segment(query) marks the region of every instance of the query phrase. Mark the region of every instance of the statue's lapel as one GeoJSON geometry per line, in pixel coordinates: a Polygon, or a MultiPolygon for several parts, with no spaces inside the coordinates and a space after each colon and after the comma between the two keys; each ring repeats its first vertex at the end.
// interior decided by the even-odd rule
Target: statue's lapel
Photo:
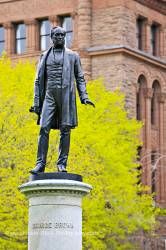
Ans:
{"type": "Polygon", "coordinates": [[[40,62],[39,71],[40,71],[39,74],[44,75],[46,60],[46,59],[52,47],[51,47],[45,52],[44,53],[42,57],[40,62]]]}
{"type": "Polygon", "coordinates": [[[62,78],[63,80],[66,75],[67,77],[67,71],[69,71],[69,66],[70,68],[69,61],[68,51],[66,47],[64,50],[64,56],[63,67],[62,78]]]}

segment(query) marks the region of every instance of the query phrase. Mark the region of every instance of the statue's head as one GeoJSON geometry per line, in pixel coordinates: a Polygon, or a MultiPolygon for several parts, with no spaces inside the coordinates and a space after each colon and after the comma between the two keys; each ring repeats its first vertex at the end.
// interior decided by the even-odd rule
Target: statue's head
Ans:
{"type": "Polygon", "coordinates": [[[54,45],[54,47],[64,47],[65,41],[66,32],[64,28],[57,26],[55,28],[54,26],[51,30],[51,38],[54,45]]]}

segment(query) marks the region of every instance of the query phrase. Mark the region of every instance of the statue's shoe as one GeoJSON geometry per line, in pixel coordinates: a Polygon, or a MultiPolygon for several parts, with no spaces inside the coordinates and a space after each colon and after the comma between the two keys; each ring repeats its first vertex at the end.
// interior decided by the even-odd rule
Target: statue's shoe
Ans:
{"type": "Polygon", "coordinates": [[[35,174],[39,173],[44,172],[45,168],[45,166],[39,165],[38,164],[35,168],[29,171],[31,174],[35,174]]]}
{"type": "Polygon", "coordinates": [[[57,166],[58,172],[67,172],[66,167],[62,165],[59,165],[57,166]]]}

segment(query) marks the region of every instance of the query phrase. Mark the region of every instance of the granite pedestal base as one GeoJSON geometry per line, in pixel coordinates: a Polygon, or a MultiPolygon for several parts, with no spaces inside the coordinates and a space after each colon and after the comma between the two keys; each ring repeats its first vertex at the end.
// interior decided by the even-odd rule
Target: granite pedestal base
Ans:
{"type": "Polygon", "coordinates": [[[92,186],[77,180],[81,180],[79,175],[74,175],[66,173],[62,173],[62,176],[58,173],[52,174],[47,174],[42,173],[42,174],[31,176],[31,181],[24,184],[19,187],[21,192],[25,194],[29,200],[29,214],[28,237],[28,250],[82,250],[82,209],[81,205],[82,201],[82,197],[90,192],[92,186]]]}

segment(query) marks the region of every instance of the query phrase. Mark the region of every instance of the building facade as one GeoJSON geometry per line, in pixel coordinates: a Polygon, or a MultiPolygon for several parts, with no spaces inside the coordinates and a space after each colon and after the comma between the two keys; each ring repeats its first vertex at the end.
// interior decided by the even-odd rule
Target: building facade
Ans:
{"type": "MultiPolygon", "coordinates": [[[[74,50],[78,51],[82,59],[82,63],[86,79],[94,79],[102,77],[108,89],[113,90],[118,86],[123,90],[126,95],[126,106],[129,112],[129,116],[142,120],[144,124],[141,135],[143,142],[142,148],[139,148],[140,160],[140,165],[142,169],[142,182],[150,187],[151,192],[156,192],[155,200],[156,204],[162,208],[166,208],[166,0],[161,0],[70,0],[0,0],[0,54],[4,50],[15,61],[28,58],[37,60],[42,51],[49,47],[50,43],[49,36],[51,26],[61,25],[67,29],[66,46],[74,50]]],[[[165,217],[161,217],[160,239],[154,243],[154,248],[150,247],[145,249],[165,249],[166,229],[164,226],[165,217]]]]}

